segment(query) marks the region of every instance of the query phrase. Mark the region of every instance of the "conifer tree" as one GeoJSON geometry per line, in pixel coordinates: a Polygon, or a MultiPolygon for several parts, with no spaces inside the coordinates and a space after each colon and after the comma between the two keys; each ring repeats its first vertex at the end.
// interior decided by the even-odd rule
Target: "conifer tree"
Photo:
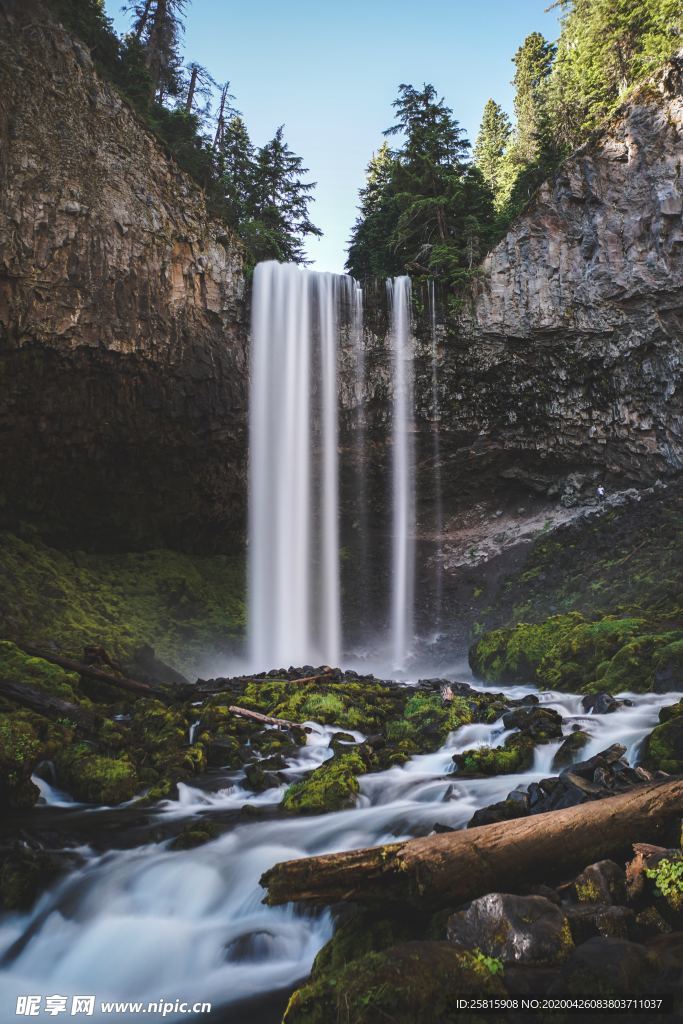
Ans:
{"type": "Polygon", "coordinates": [[[323,233],[311,222],[308,210],[315,184],[301,180],[308,172],[301,158],[293,153],[284,139],[284,127],[280,126],[271,140],[255,152],[253,184],[248,204],[248,227],[249,241],[255,260],[276,259],[285,262],[307,263],[302,242],[308,235],[319,236],[323,233]]]}
{"type": "Polygon", "coordinates": [[[150,99],[162,103],[166,97],[175,97],[180,94],[182,83],[182,61],[179,50],[180,38],[184,26],[182,20],[187,0],[136,0],[130,7],[134,17],[132,29],[133,38],[142,46],[145,56],[145,61],[150,77],[150,99]]]}
{"type": "Polygon", "coordinates": [[[493,99],[489,99],[485,105],[480,128],[473,152],[475,162],[497,201],[501,191],[501,175],[503,158],[512,133],[511,125],[509,117],[493,99]]]}
{"type": "Polygon", "coordinates": [[[395,167],[395,161],[386,139],[370,159],[366,169],[366,184],[360,191],[359,215],[354,225],[348,251],[346,266],[350,273],[359,280],[374,277],[381,278],[396,275],[402,269],[390,247],[390,241],[396,226],[398,212],[391,186],[395,167]]]}

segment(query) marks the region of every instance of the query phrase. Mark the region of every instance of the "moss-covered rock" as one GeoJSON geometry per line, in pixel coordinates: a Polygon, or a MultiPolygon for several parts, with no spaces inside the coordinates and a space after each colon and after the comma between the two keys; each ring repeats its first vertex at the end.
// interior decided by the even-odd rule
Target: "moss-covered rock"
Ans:
{"type": "Polygon", "coordinates": [[[15,843],[11,848],[0,850],[0,908],[8,911],[29,909],[38,895],[60,872],[61,867],[56,857],[43,850],[34,848],[24,843],[15,843]]]}
{"type": "Polygon", "coordinates": [[[206,844],[216,838],[218,834],[218,830],[215,825],[209,822],[191,823],[179,833],[170,844],[170,849],[178,851],[193,849],[206,844]]]}
{"type": "Polygon", "coordinates": [[[527,771],[531,768],[534,758],[534,741],[527,735],[521,732],[517,732],[508,737],[502,746],[493,748],[486,746],[475,748],[453,756],[453,760],[460,774],[490,776],[517,773],[527,771]]]}
{"type": "MultiPolygon", "coordinates": [[[[457,999],[463,995],[504,995],[501,963],[483,955],[462,950],[450,943],[417,941],[395,945],[381,952],[371,952],[336,971],[327,972],[313,979],[291,997],[282,1024],[327,1024],[331,1021],[348,1020],[358,1024],[376,1024],[381,1020],[390,1020],[398,1024],[433,1024],[457,1012],[457,999]]],[[[467,1020],[458,1012],[458,1020],[467,1020]]]]}
{"type": "Polygon", "coordinates": [[[681,632],[663,629],[657,633],[645,618],[606,616],[591,622],[576,612],[565,615],[555,615],[538,624],[521,623],[513,628],[499,629],[483,635],[470,652],[470,661],[474,670],[483,678],[493,681],[528,681],[555,690],[586,693],[631,691],[646,692],[654,688],[658,672],[676,663],[681,632]]]}
{"type": "Polygon", "coordinates": [[[94,753],[91,746],[82,742],[69,747],[58,754],[56,761],[59,783],[78,800],[94,804],[115,805],[131,799],[142,787],[134,764],[127,754],[117,758],[109,757],[94,753]]]}
{"type": "Polygon", "coordinates": [[[642,747],[641,760],[644,766],[652,770],[661,770],[671,774],[683,774],[683,716],[673,716],[657,726],[646,738],[642,747]]]}
{"type": "Polygon", "coordinates": [[[334,757],[313,771],[307,778],[290,786],[283,797],[282,806],[284,810],[301,814],[315,814],[340,810],[353,805],[359,791],[358,776],[367,770],[367,764],[357,749],[334,757]]]}
{"type": "Polygon", "coordinates": [[[75,733],[70,722],[52,722],[30,711],[18,709],[4,711],[0,716],[0,806],[18,809],[33,806],[39,797],[39,789],[30,781],[33,770],[40,761],[54,758],[61,749],[69,745],[75,733]]]}

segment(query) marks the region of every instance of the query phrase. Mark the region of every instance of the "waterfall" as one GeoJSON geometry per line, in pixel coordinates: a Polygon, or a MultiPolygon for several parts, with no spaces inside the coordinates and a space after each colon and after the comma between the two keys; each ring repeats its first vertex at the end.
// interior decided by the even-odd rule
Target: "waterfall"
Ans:
{"type": "Polygon", "coordinates": [[[413,393],[413,344],[411,334],[411,284],[409,276],[402,276],[386,282],[391,318],[391,343],[394,385],[393,391],[392,482],[393,519],[391,618],[391,645],[393,665],[397,670],[404,667],[413,639],[415,499],[413,393]]]}
{"type": "Polygon", "coordinates": [[[340,299],[348,278],[305,270],[297,266],[268,262],[256,266],[253,283],[251,353],[249,500],[249,655],[254,665],[277,667],[319,659],[335,666],[339,661],[341,638],[338,515],[338,476],[337,349],[340,299]]]}
{"type": "Polygon", "coordinates": [[[434,558],[435,610],[435,624],[437,628],[441,625],[443,593],[443,512],[440,443],[440,417],[438,385],[437,324],[435,286],[434,280],[430,280],[428,287],[431,339],[431,383],[432,417],[434,506],[434,530],[436,538],[436,550],[434,558]]]}
{"type": "Polygon", "coordinates": [[[367,416],[365,402],[366,380],[366,368],[363,323],[363,291],[353,279],[349,279],[349,302],[354,381],[353,399],[355,404],[354,443],[355,478],[354,527],[358,537],[358,563],[354,572],[360,593],[360,620],[367,624],[368,617],[370,556],[368,530],[367,477],[367,416]]]}

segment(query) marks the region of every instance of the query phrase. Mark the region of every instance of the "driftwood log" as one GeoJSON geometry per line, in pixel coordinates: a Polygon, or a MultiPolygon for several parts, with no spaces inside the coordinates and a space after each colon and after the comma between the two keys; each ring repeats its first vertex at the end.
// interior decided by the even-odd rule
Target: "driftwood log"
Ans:
{"type": "Polygon", "coordinates": [[[33,711],[51,718],[67,718],[76,724],[89,730],[94,728],[98,720],[96,715],[70,702],[46,693],[39,689],[4,678],[0,678],[0,693],[23,706],[33,711]]]}
{"type": "Polygon", "coordinates": [[[249,719],[265,724],[288,729],[293,728],[302,730],[311,733],[311,728],[291,721],[270,716],[254,711],[236,706],[229,706],[228,711],[237,716],[249,719]]]}
{"type": "Polygon", "coordinates": [[[560,877],[601,859],[619,856],[635,841],[655,842],[664,836],[670,823],[683,813],[683,778],[636,787],[627,793],[560,810],[444,834],[435,835],[377,847],[282,862],[263,874],[260,882],[268,891],[264,902],[275,905],[297,900],[315,904],[330,904],[345,900],[366,903],[390,899],[423,905],[454,906],[494,891],[509,892],[529,881],[560,877]]]}
{"type": "MultiPolygon", "coordinates": [[[[106,683],[110,685],[142,696],[155,697],[168,700],[170,695],[168,691],[159,687],[121,675],[116,674],[76,660],[28,646],[22,644],[22,650],[28,654],[56,664],[65,669],[106,683]]],[[[181,688],[177,687],[175,696],[181,688]]]]}

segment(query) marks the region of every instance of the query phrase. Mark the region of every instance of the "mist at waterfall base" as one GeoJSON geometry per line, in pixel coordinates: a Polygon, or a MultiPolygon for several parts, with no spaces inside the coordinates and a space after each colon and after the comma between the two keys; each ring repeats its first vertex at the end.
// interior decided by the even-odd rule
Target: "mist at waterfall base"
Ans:
{"type": "MultiPolygon", "coordinates": [[[[386,442],[390,452],[383,484],[385,505],[390,511],[387,525],[370,567],[367,467],[372,455],[364,406],[366,369],[362,290],[351,277],[309,271],[297,266],[266,261],[255,268],[252,297],[249,481],[248,657],[244,667],[252,671],[306,664],[340,665],[398,675],[416,670],[415,619],[415,551],[416,514],[413,343],[411,335],[411,281],[406,276],[387,281],[388,349],[391,401],[391,426],[386,442]],[[350,359],[352,420],[352,493],[342,509],[340,498],[340,393],[339,364],[350,359]],[[349,537],[353,525],[355,541],[346,586],[357,606],[366,598],[371,576],[373,581],[373,610],[364,609],[365,635],[351,638],[342,581],[342,537],[349,537]],[[376,591],[379,576],[385,581],[383,594],[376,591]]],[[[378,530],[374,528],[372,545],[377,546],[378,530]]]]}

